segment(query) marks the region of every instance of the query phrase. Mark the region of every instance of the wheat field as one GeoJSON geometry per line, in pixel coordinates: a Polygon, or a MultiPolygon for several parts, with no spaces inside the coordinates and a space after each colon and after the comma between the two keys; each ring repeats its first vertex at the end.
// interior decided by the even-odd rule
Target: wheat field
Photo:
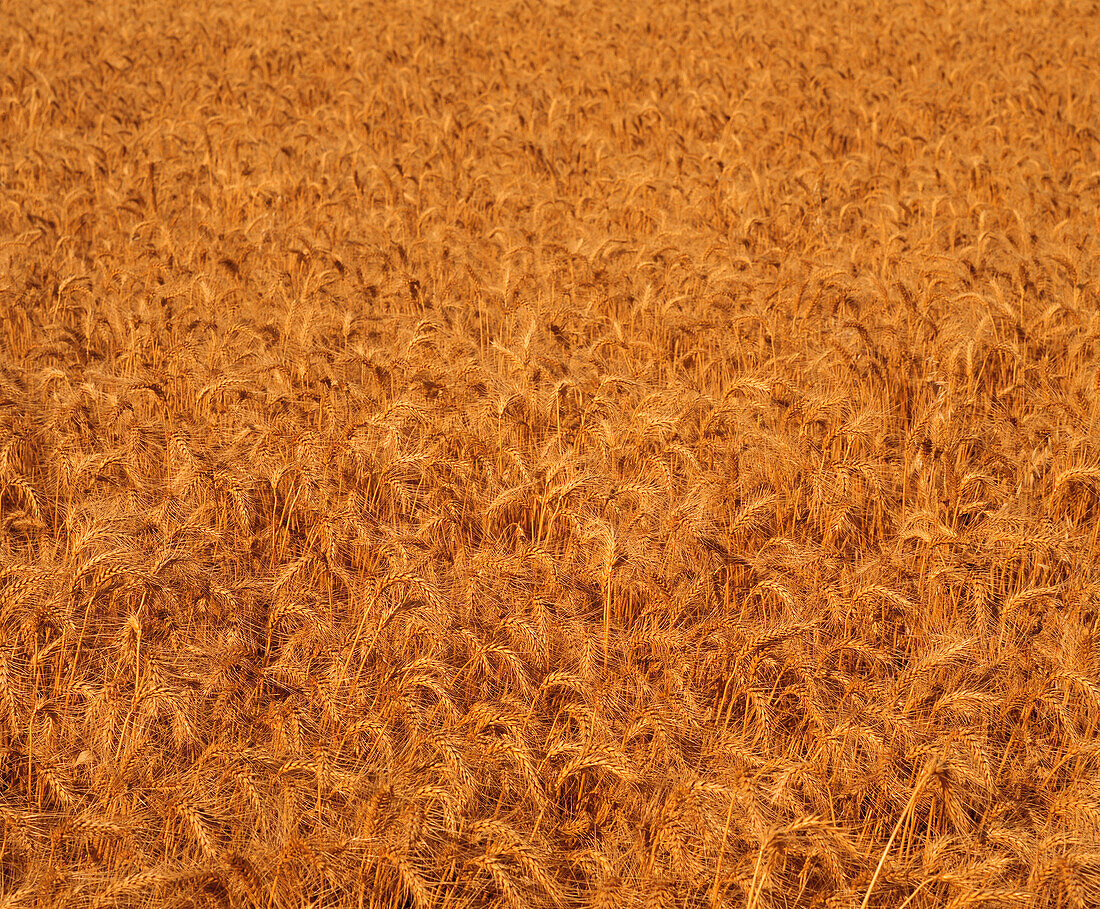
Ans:
{"type": "Polygon", "coordinates": [[[571,2],[9,0],[0,6],[0,906],[427,909],[1096,907],[1100,890],[1100,7],[1088,2],[571,2]]]}

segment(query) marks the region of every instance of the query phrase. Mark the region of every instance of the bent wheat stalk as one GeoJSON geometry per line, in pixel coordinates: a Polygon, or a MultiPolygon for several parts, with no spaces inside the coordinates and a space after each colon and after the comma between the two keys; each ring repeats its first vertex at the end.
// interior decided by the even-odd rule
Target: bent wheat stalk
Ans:
{"type": "Polygon", "coordinates": [[[872,892],[884,865],[888,854],[899,831],[909,815],[921,791],[942,761],[942,758],[929,760],[920,776],[907,803],[897,821],[893,829],[877,865],[876,869],[869,884],[860,908],[865,909],[868,905],[872,892]]]}

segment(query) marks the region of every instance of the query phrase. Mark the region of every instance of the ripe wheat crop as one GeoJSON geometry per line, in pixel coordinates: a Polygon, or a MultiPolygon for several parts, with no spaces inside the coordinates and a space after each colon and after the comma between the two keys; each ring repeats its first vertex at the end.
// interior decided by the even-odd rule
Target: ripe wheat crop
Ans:
{"type": "Polygon", "coordinates": [[[1094,2],[571,2],[12,0],[0,5],[0,906],[427,909],[1088,907],[1100,905],[1100,16],[1094,2]]]}

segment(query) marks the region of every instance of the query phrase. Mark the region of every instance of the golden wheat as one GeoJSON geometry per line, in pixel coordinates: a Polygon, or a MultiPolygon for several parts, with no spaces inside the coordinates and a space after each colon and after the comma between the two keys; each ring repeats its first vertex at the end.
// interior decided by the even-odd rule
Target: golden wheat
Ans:
{"type": "Polygon", "coordinates": [[[320,0],[252,6],[236,1],[15,3],[0,12],[0,906],[463,908],[467,907],[1090,906],[1100,901],[1100,193],[1095,2],[899,5],[873,0],[595,4],[320,0]]]}

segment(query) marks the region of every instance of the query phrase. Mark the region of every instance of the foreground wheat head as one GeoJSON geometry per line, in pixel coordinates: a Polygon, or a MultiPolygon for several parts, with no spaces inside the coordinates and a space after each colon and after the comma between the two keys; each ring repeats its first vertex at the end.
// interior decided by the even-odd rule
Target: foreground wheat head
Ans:
{"type": "Polygon", "coordinates": [[[0,8],[0,907],[707,907],[1086,907],[1100,904],[1100,267],[1096,5],[819,3],[569,4],[427,3],[16,3],[0,8]]]}

